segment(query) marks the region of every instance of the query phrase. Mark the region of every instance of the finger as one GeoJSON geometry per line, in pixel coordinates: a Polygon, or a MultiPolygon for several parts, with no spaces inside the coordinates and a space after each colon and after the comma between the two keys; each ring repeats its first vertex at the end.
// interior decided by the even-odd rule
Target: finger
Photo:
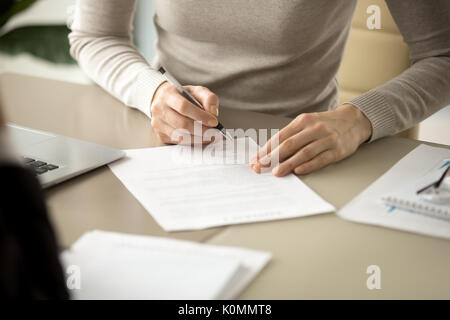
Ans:
{"type": "Polygon", "coordinates": [[[205,145],[211,143],[211,141],[206,140],[201,138],[201,137],[190,135],[185,135],[179,140],[178,144],[183,145],[205,145]]]}
{"type": "Polygon", "coordinates": [[[273,169],[273,174],[280,177],[286,175],[291,172],[297,167],[304,163],[309,161],[324,151],[330,149],[332,146],[330,139],[319,139],[305,146],[292,156],[273,169]]]}
{"type": "Polygon", "coordinates": [[[250,165],[254,172],[260,174],[261,172],[261,167],[260,163],[250,163],[250,165]]]}
{"type": "Polygon", "coordinates": [[[261,159],[269,153],[274,149],[280,144],[289,138],[313,123],[317,118],[315,114],[305,113],[307,114],[302,114],[297,117],[286,126],[282,129],[276,134],[260,149],[257,154],[251,161],[256,161],[259,159],[261,159]]]}
{"type": "MultiPolygon", "coordinates": [[[[193,136],[195,135],[190,134],[190,131],[185,128],[174,128],[171,124],[166,122],[163,118],[163,114],[159,113],[160,107],[156,109],[158,116],[154,116],[152,119],[151,124],[154,129],[157,133],[160,140],[165,143],[178,144],[188,145],[201,144],[210,144],[213,140],[205,134],[208,130],[214,130],[204,126],[202,126],[201,130],[194,130],[194,132],[200,131],[200,134],[193,136]]],[[[164,109],[170,110],[175,113],[177,112],[169,108],[164,109]]],[[[177,114],[173,116],[179,117],[177,116],[184,117],[181,115],[177,114]]],[[[194,121],[189,119],[189,121],[194,121]]]]}
{"type": "Polygon", "coordinates": [[[279,145],[282,134],[281,134],[284,129],[284,127],[282,130],[277,133],[273,136],[269,140],[264,146],[260,148],[256,154],[250,161],[251,164],[258,163],[261,165],[266,166],[269,164],[267,163],[261,163],[261,159],[265,157],[270,152],[272,148],[276,148],[279,145]]]}
{"type": "Polygon", "coordinates": [[[160,141],[166,144],[175,144],[177,143],[170,138],[170,137],[165,134],[161,132],[160,132],[158,133],[157,134],[157,135],[160,141]]]}
{"type": "Polygon", "coordinates": [[[277,147],[272,151],[265,156],[260,161],[262,165],[269,166],[277,162],[282,162],[294,154],[299,150],[311,142],[320,138],[323,132],[311,129],[306,129],[301,131],[289,138],[285,140],[277,147]]]}
{"type": "Polygon", "coordinates": [[[195,137],[191,135],[186,133],[187,134],[181,135],[172,133],[171,135],[167,135],[161,131],[157,133],[158,137],[163,143],[170,144],[191,145],[196,141],[195,137]]]}
{"type": "Polygon", "coordinates": [[[294,173],[300,175],[307,174],[322,168],[326,166],[331,163],[334,163],[336,160],[335,154],[335,150],[330,149],[321,153],[311,160],[307,162],[304,163],[296,168],[295,167],[294,173]]]}
{"type": "Polygon", "coordinates": [[[185,135],[181,137],[174,138],[166,135],[167,134],[161,133],[157,133],[158,137],[159,138],[161,142],[168,144],[190,145],[200,144],[204,145],[212,143],[210,141],[199,139],[192,135],[185,135]]]}
{"type": "Polygon", "coordinates": [[[177,91],[176,94],[172,94],[168,96],[167,101],[167,105],[181,114],[189,118],[194,120],[201,121],[203,125],[211,127],[215,127],[218,123],[217,118],[210,113],[194,105],[181,95],[177,91]]]}
{"type": "Polygon", "coordinates": [[[205,110],[209,112],[217,118],[219,114],[219,99],[217,95],[216,95],[207,88],[202,86],[185,86],[184,88],[195,97],[196,100],[203,106],[205,110]]]}
{"type": "MultiPolygon", "coordinates": [[[[178,143],[178,138],[181,134],[181,130],[180,129],[176,136],[174,136],[174,132],[175,128],[171,127],[170,125],[160,118],[157,118],[153,117],[151,121],[151,124],[154,130],[157,134],[162,136],[164,135],[170,138],[168,139],[162,140],[160,140],[166,143],[178,143]]],[[[189,134],[188,131],[187,134],[189,134]]]]}
{"type": "Polygon", "coordinates": [[[204,132],[210,128],[202,125],[199,121],[195,121],[179,113],[171,108],[165,108],[163,113],[161,116],[163,120],[172,127],[176,129],[184,129],[188,131],[192,135],[203,136],[204,132]]]}

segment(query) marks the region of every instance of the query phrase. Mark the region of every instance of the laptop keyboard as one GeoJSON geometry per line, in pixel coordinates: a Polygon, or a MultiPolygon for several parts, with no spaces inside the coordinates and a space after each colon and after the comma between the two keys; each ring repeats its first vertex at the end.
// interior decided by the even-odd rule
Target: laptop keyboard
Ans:
{"type": "Polygon", "coordinates": [[[54,170],[59,168],[59,166],[52,164],[47,163],[43,161],[41,161],[26,157],[23,157],[24,161],[27,167],[31,169],[38,175],[54,170]]]}

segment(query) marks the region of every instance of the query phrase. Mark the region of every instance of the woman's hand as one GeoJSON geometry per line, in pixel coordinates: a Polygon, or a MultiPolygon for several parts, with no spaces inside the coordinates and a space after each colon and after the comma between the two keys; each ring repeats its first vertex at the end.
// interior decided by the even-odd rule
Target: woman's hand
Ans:
{"type": "Polygon", "coordinates": [[[288,125],[271,138],[252,160],[251,165],[255,172],[260,173],[262,167],[270,167],[278,155],[279,164],[274,163],[273,174],[280,177],[292,172],[299,174],[306,174],[343,159],[355,152],[359,145],[368,140],[373,132],[370,122],[360,110],[353,105],[345,104],[332,111],[302,114],[297,117],[288,125]],[[272,151],[271,145],[275,146],[272,151]]]}
{"type": "Polygon", "coordinates": [[[195,141],[200,141],[207,144],[211,141],[203,141],[202,137],[204,132],[211,127],[217,126],[218,122],[217,117],[218,115],[219,101],[218,97],[207,88],[199,86],[185,86],[183,87],[201,103],[205,110],[200,109],[191,103],[180,94],[174,86],[167,82],[163,82],[159,87],[155,93],[151,106],[151,112],[152,118],[151,123],[153,128],[162,142],[175,144],[187,142],[191,144],[195,141]],[[201,121],[203,129],[194,131],[194,121],[201,121]],[[189,138],[180,135],[181,130],[191,135],[189,138]],[[200,137],[194,139],[195,135],[200,137]]]}

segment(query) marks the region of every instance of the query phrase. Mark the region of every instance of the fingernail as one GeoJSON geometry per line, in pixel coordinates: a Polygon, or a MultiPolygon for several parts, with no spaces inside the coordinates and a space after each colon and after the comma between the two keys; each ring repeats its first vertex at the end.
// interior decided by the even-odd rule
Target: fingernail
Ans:
{"type": "Polygon", "coordinates": [[[281,170],[279,166],[277,167],[276,167],[272,169],[272,173],[277,176],[282,176],[284,174],[283,171],[284,170],[281,170]]]}
{"type": "Polygon", "coordinates": [[[219,114],[218,106],[214,105],[212,106],[211,107],[211,112],[216,116],[220,115],[219,114]]]}
{"type": "Polygon", "coordinates": [[[275,175],[275,176],[280,174],[279,170],[280,172],[280,167],[276,167],[272,169],[272,174],[275,175]]]}
{"type": "Polygon", "coordinates": [[[207,122],[209,126],[213,127],[217,126],[218,122],[217,123],[217,119],[209,119],[211,120],[207,120],[209,121],[207,122]]]}
{"type": "Polygon", "coordinates": [[[261,163],[261,165],[265,166],[269,166],[271,161],[270,162],[270,158],[268,156],[264,156],[259,162],[261,163]]]}

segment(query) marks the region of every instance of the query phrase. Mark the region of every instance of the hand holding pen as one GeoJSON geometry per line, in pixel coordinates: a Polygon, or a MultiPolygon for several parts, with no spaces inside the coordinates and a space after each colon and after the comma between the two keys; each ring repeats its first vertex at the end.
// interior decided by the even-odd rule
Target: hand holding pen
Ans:
{"type": "MultiPolygon", "coordinates": [[[[190,133],[191,137],[190,142],[201,141],[208,144],[211,141],[203,141],[203,133],[207,130],[213,128],[217,128],[219,125],[218,119],[219,101],[218,97],[207,88],[200,86],[180,86],[170,75],[166,74],[168,81],[163,83],[157,90],[151,104],[152,126],[162,142],[177,144],[184,141],[177,140],[176,129],[183,129],[190,133]],[[194,121],[199,121],[203,124],[201,132],[194,132],[194,121]],[[202,137],[194,139],[195,135],[202,135],[202,137]]],[[[160,72],[165,73],[164,68],[160,72]]]]}

